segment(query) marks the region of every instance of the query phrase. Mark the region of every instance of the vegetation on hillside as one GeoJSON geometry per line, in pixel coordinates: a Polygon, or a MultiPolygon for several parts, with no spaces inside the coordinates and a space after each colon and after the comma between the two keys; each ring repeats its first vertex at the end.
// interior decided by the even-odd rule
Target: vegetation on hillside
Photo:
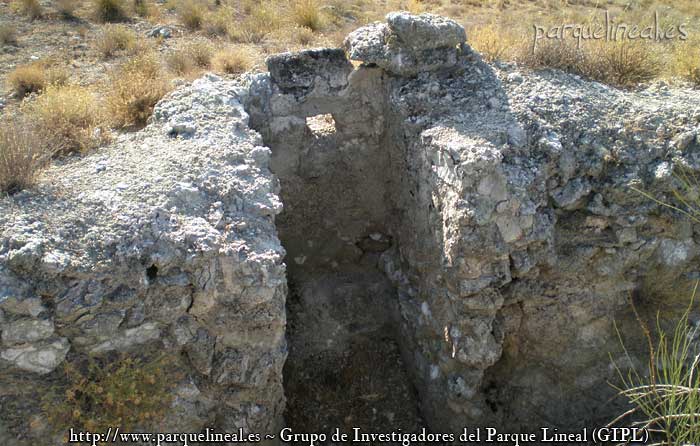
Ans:
{"type": "MultiPolygon", "coordinates": [[[[37,0],[12,0],[9,20],[0,19],[0,48],[11,49],[0,53],[0,89],[13,95],[0,114],[19,115],[37,109],[24,106],[23,101],[33,101],[50,90],[55,97],[58,90],[48,87],[71,84],[90,87],[96,109],[109,111],[96,114],[88,125],[71,125],[70,139],[77,141],[74,129],[132,129],[144,126],[156,101],[171,89],[173,78],[193,79],[206,70],[232,75],[264,67],[263,59],[269,54],[314,46],[338,46],[348,32],[364,24],[380,19],[391,10],[408,10],[415,13],[428,12],[449,16],[466,26],[469,43],[489,61],[513,61],[531,68],[556,68],[606,83],[626,87],[658,78],[679,77],[700,86],[700,5],[694,0],[440,0],[335,0],[168,0],[164,3],[153,0],[58,0],[42,6],[37,0]],[[538,29],[549,30],[568,24],[591,27],[605,22],[607,12],[614,23],[665,28],[683,26],[688,39],[677,38],[656,41],[623,39],[615,42],[575,38],[571,33],[564,39],[536,39],[538,29]],[[31,30],[38,27],[56,27],[56,33],[73,30],[86,41],[85,57],[92,61],[68,73],[64,67],[72,65],[75,57],[58,45],[38,60],[31,54],[42,45],[32,47],[31,30]],[[171,26],[172,38],[145,38],[142,29],[155,26],[171,26]],[[4,65],[4,59],[17,62],[4,65]]],[[[51,151],[53,155],[94,147],[81,137],[82,143],[71,144],[76,149],[51,151]]],[[[45,147],[64,147],[65,137],[62,141],[50,143],[45,147]]],[[[0,178],[6,185],[14,181],[0,178]]]]}

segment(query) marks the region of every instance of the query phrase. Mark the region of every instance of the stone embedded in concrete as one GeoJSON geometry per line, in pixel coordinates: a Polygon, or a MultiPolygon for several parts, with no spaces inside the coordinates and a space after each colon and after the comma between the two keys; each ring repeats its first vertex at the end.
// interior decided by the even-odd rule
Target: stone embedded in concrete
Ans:
{"type": "Polygon", "coordinates": [[[52,321],[48,320],[19,319],[4,325],[2,332],[2,342],[5,346],[9,346],[21,344],[27,344],[39,341],[51,337],[54,333],[55,329],[52,321]]]}
{"type": "Polygon", "coordinates": [[[466,40],[466,34],[463,27],[454,21],[430,14],[413,15],[405,12],[387,14],[387,23],[373,23],[355,30],[346,37],[344,44],[349,59],[361,61],[369,65],[376,65],[391,73],[404,76],[411,76],[419,73],[449,68],[456,64],[459,52],[456,46],[463,45],[466,40]]]}
{"type": "Polygon", "coordinates": [[[266,61],[270,76],[283,91],[307,93],[313,90],[321,90],[325,92],[337,91],[347,86],[347,77],[353,69],[352,65],[346,58],[342,49],[313,49],[294,53],[284,53],[268,57],[266,61]]]}
{"type": "Polygon", "coordinates": [[[448,18],[428,13],[416,15],[403,11],[389,13],[386,17],[386,21],[390,29],[400,40],[401,44],[415,50],[421,50],[451,47],[455,47],[466,42],[467,38],[464,28],[456,22],[448,18]]]}
{"type": "Polygon", "coordinates": [[[30,344],[24,344],[8,348],[0,351],[0,358],[10,362],[19,369],[43,375],[50,373],[63,362],[70,348],[69,341],[65,338],[52,338],[30,344]]]}

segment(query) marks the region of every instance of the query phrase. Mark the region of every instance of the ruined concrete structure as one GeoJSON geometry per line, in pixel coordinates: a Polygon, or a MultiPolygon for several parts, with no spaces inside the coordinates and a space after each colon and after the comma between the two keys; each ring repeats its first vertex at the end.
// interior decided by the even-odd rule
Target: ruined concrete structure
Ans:
{"type": "MultiPolygon", "coordinates": [[[[608,421],[618,410],[607,382],[616,378],[609,357],[622,358],[613,320],[626,337],[634,361],[641,363],[644,344],[627,300],[632,295],[643,315],[650,316],[660,307],[669,318],[683,305],[688,286],[698,277],[698,227],[690,219],[650,201],[632,188],[645,190],[662,200],[673,200],[674,169],[700,169],[697,92],[682,89],[628,93],[555,72],[523,74],[513,66],[490,67],[465,42],[466,34],[460,25],[437,16],[397,13],[348,35],[344,49],[318,49],[270,57],[267,73],[227,82],[209,75],[172,94],[158,106],[152,125],[100,153],[51,169],[52,184],[1,201],[0,290],[1,377],[27,370],[38,389],[62,361],[90,353],[172,351],[181,355],[184,379],[175,387],[171,415],[160,427],[180,431],[213,427],[271,433],[286,423],[305,432],[341,429],[461,431],[464,426],[491,426],[527,431],[542,426],[572,429],[608,421]],[[154,158],[146,172],[141,164],[144,151],[154,158]]],[[[0,437],[29,438],[33,434],[1,406],[0,437]]],[[[30,403],[12,410],[33,410],[30,403]]]]}

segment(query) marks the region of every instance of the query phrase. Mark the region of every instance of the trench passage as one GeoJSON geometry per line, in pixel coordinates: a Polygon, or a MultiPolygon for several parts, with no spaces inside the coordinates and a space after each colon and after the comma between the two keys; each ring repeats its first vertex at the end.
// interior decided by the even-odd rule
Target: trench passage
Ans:
{"type": "Polygon", "coordinates": [[[379,268],[380,256],[392,246],[393,239],[387,227],[391,211],[388,207],[388,153],[375,138],[357,137],[357,124],[344,126],[325,113],[301,120],[298,129],[290,129],[266,142],[272,151],[272,170],[280,179],[284,209],[276,221],[280,238],[287,252],[287,277],[289,288],[287,304],[287,334],[289,353],[284,370],[285,392],[287,399],[285,422],[296,432],[332,432],[336,427],[350,434],[356,426],[368,432],[384,432],[400,429],[404,432],[418,431],[424,425],[419,413],[417,396],[405,367],[398,339],[398,292],[379,268]]]}

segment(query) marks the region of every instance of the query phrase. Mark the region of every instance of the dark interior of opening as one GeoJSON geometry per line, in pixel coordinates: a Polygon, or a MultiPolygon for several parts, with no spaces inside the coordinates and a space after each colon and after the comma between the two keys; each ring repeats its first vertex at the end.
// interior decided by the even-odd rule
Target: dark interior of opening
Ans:
{"type": "Polygon", "coordinates": [[[403,430],[408,432],[420,430],[424,423],[420,414],[417,394],[404,364],[399,339],[398,292],[381,268],[382,256],[393,248],[396,238],[391,234],[390,223],[395,212],[391,204],[390,150],[385,146],[381,117],[365,113],[336,112],[330,105],[323,113],[284,119],[283,125],[273,125],[261,132],[272,151],[271,168],[280,180],[284,210],[276,220],[279,236],[287,252],[286,262],[289,291],[287,303],[287,334],[289,353],[284,370],[285,392],[287,399],[285,418],[287,425],[298,432],[330,432],[334,427],[350,432],[356,427],[369,431],[403,430]]]}

